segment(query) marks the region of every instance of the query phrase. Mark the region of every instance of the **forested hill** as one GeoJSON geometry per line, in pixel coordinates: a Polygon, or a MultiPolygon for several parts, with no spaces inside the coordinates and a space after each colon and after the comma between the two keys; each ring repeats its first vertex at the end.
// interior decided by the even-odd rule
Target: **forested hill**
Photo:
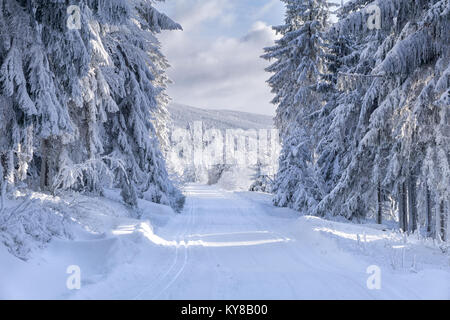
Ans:
{"type": "Polygon", "coordinates": [[[197,108],[175,103],[173,103],[168,106],[168,110],[171,115],[174,127],[184,128],[195,121],[202,121],[206,127],[220,129],[242,129],[246,130],[253,129],[269,129],[274,127],[273,117],[269,116],[244,112],[227,110],[210,110],[197,108]]]}

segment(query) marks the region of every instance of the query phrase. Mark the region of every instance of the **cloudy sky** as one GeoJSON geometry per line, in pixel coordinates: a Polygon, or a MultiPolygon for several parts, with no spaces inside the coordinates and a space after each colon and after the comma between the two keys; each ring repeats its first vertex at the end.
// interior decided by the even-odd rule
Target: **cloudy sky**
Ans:
{"type": "Polygon", "coordinates": [[[259,57],[263,52],[263,48],[272,45],[276,36],[270,26],[282,24],[284,17],[284,7],[280,0],[168,0],[157,7],[183,26],[184,31],[164,32],[160,38],[163,46],[163,50],[172,66],[167,73],[174,82],[169,89],[169,94],[175,102],[192,106],[213,109],[231,109],[270,115],[274,115],[275,107],[269,103],[273,96],[265,81],[271,76],[263,70],[269,64],[259,57]]]}

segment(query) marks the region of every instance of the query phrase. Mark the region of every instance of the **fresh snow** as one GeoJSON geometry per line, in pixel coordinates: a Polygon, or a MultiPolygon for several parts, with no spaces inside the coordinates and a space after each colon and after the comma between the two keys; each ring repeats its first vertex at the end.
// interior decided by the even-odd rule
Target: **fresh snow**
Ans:
{"type": "Polygon", "coordinates": [[[120,202],[120,196],[113,190],[106,192],[106,198],[85,198],[84,211],[72,216],[72,240],[54,239],[43,249],[36,250],[27,262],[15,258],[0,244],[0,299],[59,299],[450,299],[450,257],[430,241],[413,236],[405,237],[399,233],[379,226],[342,223],[307,216],[299,217],[297,213],[289,209],[272,207],[270,194],[226,191],[218,187],[192,184],[185,187],[186,205],[182,214],[176,214],[168,207],[140,200],[139,204],[141,220],[129,218],[129,212],[120,202]],[[82,289],[70,291],[66,288],[67,268],[70,264],[81,267],[82,289]],[[369,290],[366,285],[369,275],[365,272],[371,264],[381,267],[381,290],[369,290]]]}
{"type": "MultiPolygon", "coordinates": [[[[173,103],[168,106],[171,120],[170,140],[171,144],[166,157],[167,166],[170,173],[179,181],[190,183],[218,184],[222,188],[229,190],[248,190],[262,174],[273,175],[277,172],[280,147],[278,133],[274,126],[273,117],[251,113],[227,110],[218,110],[202,109],[173,103]],[[257,143],[260,148],[258,156],[250,159],[250,141],[257,143]],[[266,151],[262,148],[266,144],[266,151]],[[240,159],[247,159],[245,162],[240,159]]],[[[265,188],[268,183],[260,180],[260,186],[265,188]]]]}

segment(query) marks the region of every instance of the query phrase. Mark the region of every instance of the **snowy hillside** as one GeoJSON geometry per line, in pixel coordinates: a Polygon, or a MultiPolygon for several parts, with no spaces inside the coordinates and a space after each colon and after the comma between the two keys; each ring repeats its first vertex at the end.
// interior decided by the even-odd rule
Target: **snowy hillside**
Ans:
{"type": "Polygon", "coordinates": [[[237,111],[223,110],[214,110],[197,108],[175,103],[171,103],[167,108],[170,114],[174,126],[180,128],[185,128],[196,121],[202,121],[207,128],[230,129],[241,129],[245,130],[252,129],[270,129],[274,127],[273,117],[251,113],[237,111]]]}

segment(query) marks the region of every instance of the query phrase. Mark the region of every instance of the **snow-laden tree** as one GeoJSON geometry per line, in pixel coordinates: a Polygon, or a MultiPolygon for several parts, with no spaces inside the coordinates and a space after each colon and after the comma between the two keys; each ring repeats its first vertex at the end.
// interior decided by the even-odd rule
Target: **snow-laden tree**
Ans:
{"type": "MultiPolygon", "coordinates": [[[[394,42],[396,30],[401,29],[398,24],[411,19],[414,5],[420,7],[420,3],[381,2],[377,3],[381,10],[382,29],[378,30],[369,30],[365,13],[364,6],[371,4],[370,1],[351,2],[341,10],[341,19],[333,28],[330,33],[334,39],[351,39],[355,48],[347,60],[351,63],[344,63],[337,72],[340,72],[346,86],[338,100],[349,101],[353,105],[352,112],[344,112],[339,116],[343,119],[347,119],[345,127],[348,133],[344,137],[351,140],[351,160],[345,170],[341,174],[339,181],[319,206],[317,212],[324,215],[330,211],[334,214],[343,214],[349,218],[356,216],[365,216],[372,207],[374,199],[378,198],[377,206],[380,210],[384,188],[382,182],[387,169],[387,156],[395,144],[391,137],[385,135],[391,130],[387,125],[388,121],[381,122],[386,125],[376,134],[368,135],[372,115],[380,103],[379,96],[376,92],[377,88],[389,90],[389,86],[384,85],[376,87],[384,79],[384,75],[379,75],[375,67],[383,61],[387,52],[394,42]],[[355,87],[357,91],[350,92],[349,88],[355,87]],[[357,63],[352,65],[356,57],[357,63]],[[355,121],[355,116],[360,119],[355,121]]],[[[345,145],[344,139],[339,139],[335,146],[345,145]]],[[[338,157],[331,157],[335,159],[342,156],[338,153],[338,157]]],[[[344,105],[338,103],[339,109],[344,105]]]]}
{"type": "Polygon", "coordinates": [[[324,85],[323,90],[325,91],[324,96],[326,103],[320,112],[314,124],[314,130],[318,137],[316,150],[317,156],[316,170],[323,182],[323,189],[325,193],[329,193],[336,185],[349,162],[352,155],[354,127],[358,120],[358,113],[357,102],[361,92],[361,86],[348,86],[340,79],[339,72],[356,68],[356,63],[359,57],[358,50],[358,46],[354,43],[354,39],[344,37],[337,35],[333,35],[327,44],[329,49],[325,59],[326,71],[322,76],[324,85]]]}
{"type": "Polygon", "coordinates": [[[307,213],[307,210],[315,207],[322,196],[321,187],[321,178],[315,174],[313,161],[311,153],[312,147],[309,140],[305,138],[307,133],[302,129],[297,129],[297,131],[293,131],[291,135],[283,141],[283,145],[280,157],[278,173],[273,184],[274,197],[273,201],[275,205],[283,207],[289,207],[307,213]]]}
{"type": "MultiPolygon", "coordinates": [[[[298,115],[289,112],[297,109],[293,98],[276,118],[287,128],[303,128],[308,134],[296,133],[297,140],[307,135],[315,151],[314,172],[322,195],[315,204],[310,205],[309,212],[319,215],[341,215],[349,219],[364,218],[372,213],[381,224],[385,205],[396,204],[400,229],[411,232],[419,228],[443,240],[448,239],[449,159],[449,39],[449,0],[426,0],[357,0],[347,2],[338,12],[339,20],[326,31],[324,63],[318,92],[322,93],[323,105],[309,122],[298,122],[298,115]],[[374,21],[379,21],[380,25],[373,29],[374,21]]],[[[294,177],[283,184],[284,191],[289,190],[282,205],[287,205],[295,191],[305,193],[305,183],[312,176],[295,174],[280,167],[280,175],[294,177]]],[[[271,80],[276,86],[274,102],[280,104],[282,98],[291,96],[299,91],[288,89],[294,82],[283,73],[276,73],[271,80]]],[[[270,71],[283,70],[280,66],[288,66],[289,59],[285,58],[284,63],[270,71]]],[[[298,166],[308,163],[307,159],[295,159],[298,166]]],[[[283,152],[281,160],[285,161],[287,153],[283,152]]]]}
{"type": "MultiPolygon", "coordinates": [[[[369,142],[376,134],[396,145],[387,156],[396,163],[390,165],[385,180],[386,188],[397,196],[400,207],[400,220],[402,229],[414,232],[422,221],[429,228],[433,224],[435,228],[430,228],[439,231],[435,235],[444,240],[447,238],[449,186],[449,164],[450,156],[448,127],[449,123],[449,105],[448,101],[449,83],[448,65],[450,61],[449,38],[450,25],[449,20],[450,5],[448,0],[423,1],[415,6],[400,3],[408,14],[403,26],[397,25],[398,32],[393,43],[384,43],[380,50],[384,53],[384,59],[376,66],[374,73],[385,75],[373,82],[374,94],[378,95],[379,107],[373,113],[366,136],[369,142]],[[434,221],[429,213],[419,218],[419,212],[426,212],[434,208],[436,215],[434,221]]],[[[368,96],[368,101],[374,99],[368,96]]]]}
{"type": "Polygon", "coordinates": [[[287,10],[285,24],[274,28],[283,37],[276,41],[275,46],[265,49],[266,53],[263,58],[276,61],[266,70],[274,74],[268,81],[275,96],[272,102],[277,106],[276,125],[280,132],[282,143],[282,152],[279,171],[274,186],[275,197],[274,201],[277,205],[293,207],[298,210],[308,210],[311,204],[320,200],[320,188],[310,173],[314,171],[315,155],[315,143],[316,137],[312,129],[316,114],[323,106],[322,95],[320,91],[321,75],[324,71],[325,45],[323,39],[329,13],[327,1],[284,0],[287,10]]]}
{"type": "Polygon", "coordinates": [[[89,59],[85,41],[81,38],[82,30],[78,33],[69,33],[66,28],[66,6],[59,3],[44,1],[25,1],[1,0],[0,23],[2,41],[0,45],[1,72],[0,81],[5,108],[11,112],[12,122],[2,122],[2,126],[11,126],[8,142],[9,156],[7,162],[20,169],[14,173],[8,171],[9,181],[16,182],[25,179],[28,165],[32,165],[31,172],[41,171],[42,185],[47,187],[52,174],[57,170],[55,166],[57,153],[57,148],[47,149],[50,140],[67,139],[74,136],[75,129],[70,118],[67,104],[70,97],[78,95],[80,88],[77,80],[88,67],[84,65],[89,59]],[[33,161],[33,155],[42,155],[38,161],[33,161]],[[36,167],[40,161],[41,167],[38,171],[36,167]]]}
{"type": "MultiPolygon", "coordinates": [[[[170,139],[171,123],[172,121],[171,116],[167,108],[171,100],[165,91],[167,85],[171,83],[165,71],[170,66],[166,58],[165,58],[158,49],[154,54],[155,58],[153,59],[155,67],[154,69],[155,77],[154,84],[164,90],[157,96],[158,107],[153,114],[153,122],[159,141],[162,153],[166,159],[167,157],[171,146],[170,139]]],[[[173,26],[178,28],[180,26],[173,26]]]]}
{"type": "Polygon", "coordinates": [[[275,31],[282,36],[273,47],[266,48],[263,58],[270,61],[277,60],[266,70],[274,75],[267,81],[276,97],[271,102],[277,106],[276,124],[282,137],[288,135],[291,128],[295,129],[298,123],[305,122],[307,117],[313,112],[317,110],[320,100],[316,93],[317,82],[321,74],[324,52],[322,34],[325,28],[328,16],[328,10],[327,1],[323,0],[316,1],[288,0],[282,0],[286,5],[286,13],[285,24],[274,27],[275,31]]]}
{"type": "Polygon", "coordinates": [[[172,30],[181,27],[154,8],[154,1],[134,0],[116,0],[112,1],[84,0],[77,2],[80,15],[80,28],[68,28],[69,11],[66,2],[56,1],[32,0],[26,1],[0,0],[0,80],[2,108],[0,130],[3,139],[0,152],[4,180],[11,186],[26,178],[30,187],[39,179],[42,190],[73,189],[99,193],[107,181],[122,187],[125,201],[136,206],[138,196],[143,196],[152,201],[168,204],[180,209],[182,197],[169,180],[157,136],[164,137],[165,105],[168,99],[164,92],[167,79],[164,73],[167,63],[160,51],[160,45],[155,35],[163,29],[172,30]],[[158,133],[152,122],[157,119],[158,133]]]}
{"type": "Polygon", "coordinates": [[[104,68],[113,98],[119,107],[119,111],[111,116],[106,124],[106,129],[108,136],[112,137],[107,148],[107,152],[112,158],[119,159],[125,164],[126,173],[120,172],[120,183],[122,187],[122,193],[127,202],[131,204],[135,203],[136,196],[144,197],[148,200],[165,204],[169,204],[176,208],[181,208],[184,199],[179,192],[169,180],[165,162],[160,149],[160,141],[164,141],[166,134],[161,127],[168,126],[165,122],[167,116],[161,117],[158,113],[163,115],[167,112],[165,106],[167,99],[164,91],[167,80],[163,73],[168,64],[160,51],[160,45],[154,34],[163,30],[173,30],[182,28],[164,15],[155,10],[150,1],[136,1],[131,9],[135,19],[126,24],[107,30],[102,37],[105,47],[112,60],[112,64],[104,68]],[[159,139],[154,123],[159,127],[159,139]]]}
{"type": "Polygon", "coordinates": [[[341,215],[349,219],[365,217],[372,205],[372,199],[377,191],[378,181],[372,181],[372,168],[367,165],[369,159],[374,160],[375,154],[369,149],[361,147],[361,142],[365,129],[366,117],[362,115],[363,109],[363,98],[371,84],[373,78],[371,73],[376,63],[375,52],[388,31],[383,29],[379,30],[369,30],[367,23],[367,16],[364,9],[372,1],[354,1],[348,3],[339,10],[339,21],[330,28],[327,33],[329,51],[327,57],[327,72],[324,78],[331,82],[326,98],[327,102],[315,123],[317,133],[320,139],[317,150],[318,156],[317,169],[324,182],[325,196],[320,202],[318,206],[311,211],[318,215],[341,215]]]}
{"type": "Polygon", "coordinates": [[[255,167],[255,171],[256,171],[253,177],[254,181],[250,187],[249,190],[253,192],[261,192],[270,193],[272,192],[274,176],[271,174],[270,169],[266,164],[266,166],[258,160],[258,161],[255,167]]]}
{"type": "MultiPolygon", "coordinates": [[[[356,83],[359,94],[355,95],[352,104],[356,106],[357,124],[345,137],[352,139],[351,159],[335,186],[321,202],[316,211],[321,214],[343,214],[350,218],[356,216],[365,217],[370,210],[376,210],[379,222],[381,221],[383,200],[392,195],[398,206],[400,228],[413,232],[421,221],[428,226],[428,232],[433,234],[434,226],[448,223],[445,215],[439,214],[441,222],[433,221],[431,211],[438,212],[445,211],[447,195],[442,194],[438,186],[448,185],[448,149],[438,151],[436,140],[444,141],[449,138],[443,133],[447,125],[448,101],[441,100],[448,92],[448,76],[444,74],[448,64],[448,6],[448,1],[380,1],[376,4],[381,8],[382,30],[369,31],[361,12],[357,11],[344,18],[334,26],[340,38],[351,32],[361,39],[356,44],[364,49],[358,57],[357,68],[348,68],[348,63],[341,66],[341,77],[345,79],[348,87],[352,87],[352,82],[356,83]],[[429,161],[433,152],[436,163],[432,168],[438,168],[439,174],[431,174],[429,161]],[[364,52],[371,47],[371,58],[364,52]],[[423,218],[419,217],[419,212],[428,212],[423,218]],[[427,181],[431,175],[434,182],[427,181]],[[428,172],[423,178],[423,171],[428,172]],[[438,90],[434,89],[438,82],[438,90]]],[[[353,96],[345,89],[338,99],[347,100],[353,96]]],[[[353,107],[351,113],[343,112],[344,119],[355,119],[353,107]]],[[[351,128],[351,120],[344,128],[351,128]]],[[[338,141],[335,145],[345,145],[338,141]]],[[[338,109],[343,106],[338,102],[338,109]]]]}

